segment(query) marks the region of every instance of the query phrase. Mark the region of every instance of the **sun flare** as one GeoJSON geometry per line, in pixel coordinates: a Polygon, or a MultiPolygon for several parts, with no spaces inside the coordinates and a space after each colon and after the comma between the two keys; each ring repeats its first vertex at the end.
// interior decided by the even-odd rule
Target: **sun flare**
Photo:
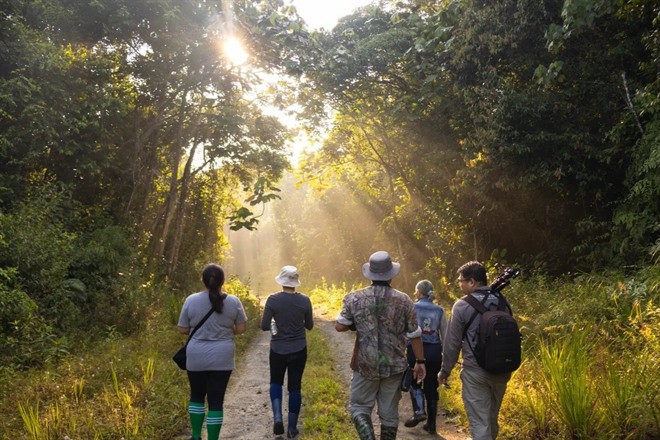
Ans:
{"type": "Polygon", "coordinates": [[[235,66],[239,66],[245,63],[249,56],[240,43],[237,39],[233,38],[228,38],[224,45],[224,52],[231,64],[235,66]]]}

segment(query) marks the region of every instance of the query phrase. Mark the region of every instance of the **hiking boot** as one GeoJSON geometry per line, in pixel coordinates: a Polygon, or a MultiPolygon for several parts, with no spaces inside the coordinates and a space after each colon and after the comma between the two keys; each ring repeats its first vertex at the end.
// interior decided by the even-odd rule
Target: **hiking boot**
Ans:
{"type": "Polygon", "coordinates": [[[292,413],[288,413],[288,417],[287,438],[295,438],[299,433],[299,429],[298,431],[297,426],[298,414],[292,413]]]}
{"type": "Polygon", "coordinates": [[[420,423],[427,420],[427,416],[423,414],[419,415],[415,414],[404,422],[404,426],[409,428],[414,427],[415,427],[420,423]]]}
{"type": "Polygon", "coordinates": [[[398,426],[390,427],[381,425],[381,440],[396,440],[397,430],[398,432],[398,426]]]}

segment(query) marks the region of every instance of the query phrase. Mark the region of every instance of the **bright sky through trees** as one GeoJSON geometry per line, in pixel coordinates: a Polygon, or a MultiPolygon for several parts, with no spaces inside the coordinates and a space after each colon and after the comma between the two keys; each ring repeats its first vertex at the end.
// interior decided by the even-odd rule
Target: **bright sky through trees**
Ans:
{"type": "MultiPolygon", "coordinates": [[[[296,7],[299,15],[303,18],[310,28],[331,30],[336,24],[341,17],[351,14],[357,8],[372,3],[372,0],[334,0],[330,1],[320,0],[290,0],[292,5],[296,7]]],[[[296,140],[292,146],[292,154],[291,158],[294,164],[296,164],[299,156],[302,151],[307,148],[313,148],[313,142],[302,133],[296,140]]]]}
{"type": "Polygon", "coordinates": [[[359,7],[372,3],[372,0],[332,0],[328,1],[324,0],[291,0],[291,2],[296,8],[299,14],[307,23],[312,28],[319,28],[332,29],[339,18],[348,15],[354,10],[359,7]]]}

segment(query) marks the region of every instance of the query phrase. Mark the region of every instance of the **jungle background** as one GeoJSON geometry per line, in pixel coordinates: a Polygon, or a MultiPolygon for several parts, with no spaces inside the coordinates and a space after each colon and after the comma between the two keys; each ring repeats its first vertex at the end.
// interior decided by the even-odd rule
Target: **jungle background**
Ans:
{"type": "MultiPolygon", "coordinates": [[[[522,268],[522,275],[509,289],[509,298],[524,327],[526,362],[514,378],[503,435],[513,438],[657,438],[660,433],[660,53],[660,5],[651,0],[443,1],[409,0],[375,2],[341,19],[334,29],[310,30],[291,5],[279,0],[242,1],[180,0],[2,0],[0,12],[0,362],[2,438],[161,438],[171,438],[185,426],[184,391],[173,388],[178,372],[168,359],[181,341],[172,333],[183,297],[201,288],[198,275],[206,262],[219,262],[234,276],[227,288],[241,296],[253,320],[259,315],[258,297],[273,289],[271,279],[282,264],[296,264],[321,304],[332,303],[361,281],[360,267],[374,250],[386,249],[403,265],[397,288],[411,293],[417,278],[432,279],[448,311],[458,294],[453,282],[457,266],[474,258],[487,264],[492,275],[510,264],[522,268]],[[222,44],[235,38],[250,56],[246,64],[235,64],[223,53],[222,44]],[[309,141],[296,157],[301,137],[309,141]]],[[[460,401],[447,408],[460,415],[460,401]]]]}

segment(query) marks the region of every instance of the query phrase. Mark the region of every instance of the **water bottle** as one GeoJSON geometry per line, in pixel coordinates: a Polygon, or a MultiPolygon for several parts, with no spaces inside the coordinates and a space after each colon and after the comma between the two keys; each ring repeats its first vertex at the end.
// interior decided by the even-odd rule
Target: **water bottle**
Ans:
{"type": "Polygon", "coordinates": [[[270,325],[271,333],[273,336],[277,334],[278,332],[278,331],[275,320],[272,317],[270,325]]]}

